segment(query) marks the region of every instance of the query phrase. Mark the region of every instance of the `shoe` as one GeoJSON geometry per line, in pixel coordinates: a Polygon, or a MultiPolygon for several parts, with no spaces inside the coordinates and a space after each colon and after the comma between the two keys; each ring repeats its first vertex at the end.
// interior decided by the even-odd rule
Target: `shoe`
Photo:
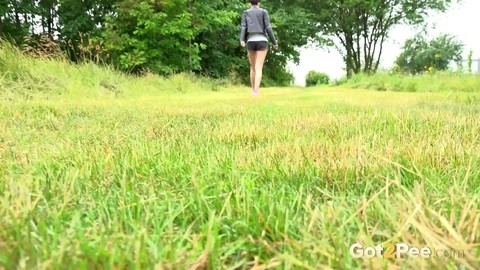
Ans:
{"type": "Polygon", "coordinates": [[[258,90],[257,89],[254,89],[253,88],[252,93],[254,96],[258,96],[258,90]]]}

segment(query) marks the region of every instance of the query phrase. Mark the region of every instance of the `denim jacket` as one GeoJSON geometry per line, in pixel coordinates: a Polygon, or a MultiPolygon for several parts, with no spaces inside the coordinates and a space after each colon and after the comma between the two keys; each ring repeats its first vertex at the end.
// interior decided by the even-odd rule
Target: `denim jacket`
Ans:
{"type": "Polygon", "coordinates": [[[241,26],[240,41],[247,42],[247,33],[262,33],[270,38],[274,45],[277,45],[277,41],[271,27],[269,15],[267,10],[260,8],[253,7],[243,12],[241,22],[241,26]]]}

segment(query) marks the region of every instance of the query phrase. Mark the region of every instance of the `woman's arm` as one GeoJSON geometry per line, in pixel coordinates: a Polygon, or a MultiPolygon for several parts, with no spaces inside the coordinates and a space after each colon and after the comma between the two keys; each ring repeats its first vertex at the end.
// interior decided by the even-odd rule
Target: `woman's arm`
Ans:
{"type": "Polygon", "coordinates": [[[246,41],[247,29],[246,12],[243,12],[241,20],[241,24],[240,39],[241,44],[245,43],[246,41]]]}
{"type": "Polygon", "coordinates": [[[263,17],[264,21],[265,29],[269,37],[274,45],[278,45],[278,43],[273,32],[270,22],[269,14],[267,10],[264,10],[264,12],[265,12],[263,17]]]}

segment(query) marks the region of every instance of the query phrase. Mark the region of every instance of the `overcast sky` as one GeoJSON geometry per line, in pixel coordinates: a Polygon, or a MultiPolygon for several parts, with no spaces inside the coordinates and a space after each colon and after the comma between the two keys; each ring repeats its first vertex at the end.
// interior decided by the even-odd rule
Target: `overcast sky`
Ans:
{"type": "MultiPolygon", "coordinates": [[[[448,33],[456,36],[465,44],[464,58],[466,59],[470,49],[473,49],[473,58],[477,59],[480,58],[480,31],[479,27],[480,21],[480,0],[463,0],[463,4],[455,4],[445,13],[432,16],[429,22],[429,26],[436,28],[428,31],[434,35],[441,33],[448,33]]],[[[340,55],[335,48],[331,48],[330,51],[310,48],[302,48],[300,62],[298,66],[292,63],[288,66],[295,76],[295,84],[304,86],[306,73],[310,70],[326,72],[332,78],[337,78],[341,77],[346,73],[343,71],[344,65],[340,55]]],[[[401,51],[401,47],[406,39],[411,38],[417,30],[402,26],[393,30],[390,35],[391,38],[385,43],[381,63],[381,67],[390,68],[401,51]]],[[[473,70],[477,69],[477,63],[473,62],[473,70]]]]}

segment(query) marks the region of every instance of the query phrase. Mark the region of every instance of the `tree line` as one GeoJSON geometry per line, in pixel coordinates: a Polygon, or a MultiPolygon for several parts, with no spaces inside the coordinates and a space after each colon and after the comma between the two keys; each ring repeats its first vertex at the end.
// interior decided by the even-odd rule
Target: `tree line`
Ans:
{"type": "MultiPolygon", "coordinates": [[[[21,45],[32,39],[36,40],[46,36],[66,53],[71,60],[76,62],[95,59],[127,72],[135,73],[148,71],[163,75],[185,72],[190,72],[215,78],[248,78],[248,63],[245,50],[239,46],[239,28],[241,12],[247,8],[247,0],[218,0],[214,1],[200,0],[0,0],[0,36],[21,45]]],[[[288,61],[299,62],[299,47],[311,44],[318,46],[333,46],[343,55],[347,77],[359,73],[374,73],[378,69],[384,44],[393,28],[400,24],[418,25],[424,23],[430,12],[445,11],[453,0],[264,0],[261,5],[269,10],[272,25],[280,45],[279,49],[270,50],[264,71],[264,83],[274,85],[289,85],[293,79],[287,68],[288,61]]]]}

